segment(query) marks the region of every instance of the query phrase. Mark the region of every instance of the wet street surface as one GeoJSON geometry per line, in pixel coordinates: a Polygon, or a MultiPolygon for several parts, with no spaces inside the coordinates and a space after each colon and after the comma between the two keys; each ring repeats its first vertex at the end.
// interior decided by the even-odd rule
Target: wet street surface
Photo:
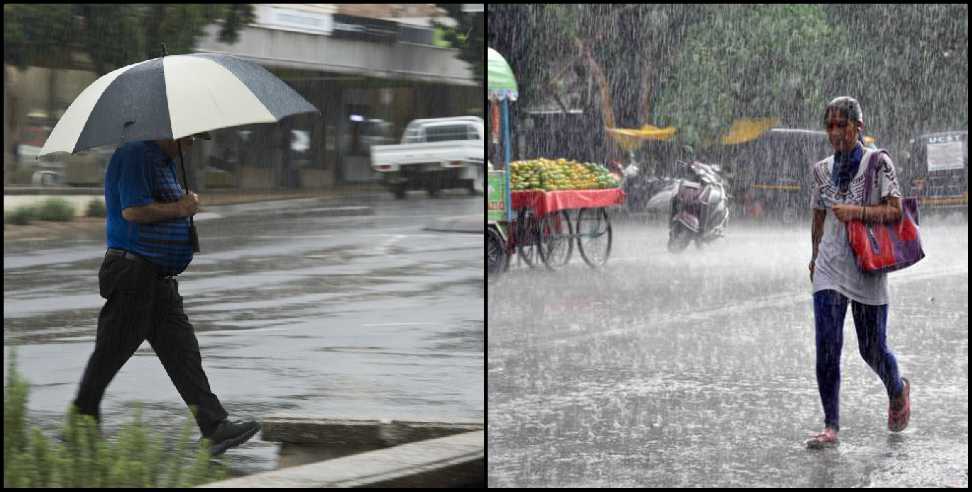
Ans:
{"type": "MultiPolygon", "coordinates": [[[[356,418],[382,417],[421,420],[482,420],[484,416],[483,311],[484,269],[481,234],[429,231],[424,228],[442,217],[483,214],[483,198],[456,194],[433,200],[416,193],[399,202],[383,194],[330,202],[310,200],[209,208],[196,218],[202,250],[178,281],[187,315],[195,328],[210,385],[232,418],[261,418],[275,413],[356,418]]],[[[98,294],[97,273],[105,251],[103,231],[88,237],[56,242],[10,241],[4,245],[4,353],[16,346],[19,370],[31,384],[28,406],[32,422],[51,434],[59,427],[94,345],[98,313],[104,301],[98,294]]],[[[112,435],[132,419],[135,402],[144,403],[144,420],[172,442],[188,418],[188,411],[147,341],[111,382],[101,407],[106,435],[112,435]]],[[[274,469],[277,444],[259,440],[259,434],[249,443],[226,454],[234,476],[274,469]]],[[[193,423],[193,439],[200,437],[193,423]]]]}
{"type": "Polygon", "coordinates": [[[867,487],[968,486],[968,222],[926,219],[921,230],[927,259],[906,270],[890,274],[888,345],[897,358],[901,373],[912,381],[912,413],[909,429],[896,435],[887,430],[887,395],[881,381],[861,358],[849,306],[845,322],[841,372],[839,447],[828,450],[807,450],[803,440],[823,428],[823,412],[816,383],[812,295],[807,266],[811,250],[809,226],[780,229],[731,224],[726,239],[699,252],[694,245],[677,257],[666,252],[667,228],[630,222],[615,224],[612,257],[603,271],[588,270],[575,253],[572,263],[561,272],[515,268],[488,288],[488,485],[492,487],[705,486],[867,487]]]}

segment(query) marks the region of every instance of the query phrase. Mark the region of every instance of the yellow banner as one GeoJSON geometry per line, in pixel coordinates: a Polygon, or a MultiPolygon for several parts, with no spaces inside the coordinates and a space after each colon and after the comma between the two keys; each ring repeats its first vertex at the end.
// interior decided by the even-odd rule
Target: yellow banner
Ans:
{"type": "Polygon", "coordinates": [[[660,128],[650,125],[645,125],[639,129],[632,129],[610,128],[606,129],[608,133],[624,150],[629,151],[638,148],[643,144],[645,140],[656,140],[665,141],[669,140],[677,133],[677,129],[672,127],[660,128]]]}

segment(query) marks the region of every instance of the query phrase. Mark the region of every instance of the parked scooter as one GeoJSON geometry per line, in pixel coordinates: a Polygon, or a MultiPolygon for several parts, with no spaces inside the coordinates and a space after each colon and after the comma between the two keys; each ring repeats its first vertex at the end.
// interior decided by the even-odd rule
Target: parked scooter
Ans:
{"type": "MultiPolygon", "coordinates": [[[[728,222],[729,212],[729,195],[726,182],[720,175],[721,169],[719,165],[709,165],[696,161],[689,163],[677,161],[679,167],[688,167],[694,179],[683,179],[678,181],[676,191],[670,197],[670,233],[668,249],[671,253],[680,253],[694,240],[699,248],[704,244],[715,240],[723,235],[728,222]]],[[[659,202],[665,197],[659,197],[659,202]]]]}
{"type": "Polygon", "coordinates": [[[669,212],[671,198],[677,190],[678,180],[668,177],[656,177],[652,171],[644,169],[646,164],[640,164],[635,161],[633,154],[629,154],[629,161],[623,166],[616,162],[612,163],[614,173],[621,176],[621,187],[625,194],[625,211],[630,215],[646,212],[665,214],[669,212]]]}

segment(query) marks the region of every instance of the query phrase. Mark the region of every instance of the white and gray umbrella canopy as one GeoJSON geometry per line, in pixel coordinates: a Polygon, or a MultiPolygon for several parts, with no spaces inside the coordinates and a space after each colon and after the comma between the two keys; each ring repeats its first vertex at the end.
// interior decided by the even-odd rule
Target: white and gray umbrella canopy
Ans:
{"type": "Polygon", "coordinates": [[[103,145],[119,145],[129,141],[176,139],[201,132],[255,123],[272,123],[290,115],[319,111],[279,78],[258,65],[230,55],[201,53],[197,54],[165,56],[122,67],[99,78],[84,90],[67,109],[50,134],[38,156],[48,156],[62,152],[73,153],[103,145]]]}

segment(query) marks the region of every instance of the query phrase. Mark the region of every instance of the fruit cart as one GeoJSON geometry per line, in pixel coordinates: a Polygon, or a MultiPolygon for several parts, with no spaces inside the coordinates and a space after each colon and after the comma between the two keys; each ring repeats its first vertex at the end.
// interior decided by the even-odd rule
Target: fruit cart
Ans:
{"type": "Polygon", "coordinates": [[[595,164],[574,162],[567,159],[538,159],[511,163],[511,195],[510,208],[515,212],[514,229],[517,233],[514,243],[521,259],[530,266],[536,266],[541,262],[549,269],[555,270],[569,262],[575,245],[584,260],[592,267],[602,266],[609,256],[611,244],[611,224],[604,208],[623,203],[624,195],[618,188],[618,181],[605,167],[595,164]]]}
{"type": "Polygon", "coordinates": [[[548,269],[556,270],[569,262],[575,244],[583,260],[592,268],[603,266],[609,257],[612,243],[612,229],[605,207],[622,204],[624,199],[624,193],[618,188],[605,189],[545,191],[541,190],[513,191],[511,198],[511,208],[517,211],[517,224],[523,224],[517,246],[524,261],[534,267],[536,263],[532,249],[548,269]]]}
{"type": "Polygon", "coordinates": [[[604,168],[591,164],[572,163],[563,159],[553,160],[540,159],[530,163],[529,176],[519,172],[516,182],[511,185],[511,177],[517,170],[511,168],[508,103],[516,100],[518,92],[515,78],[509,66],[499,53],[490,48],[488,52],[488,96],[491,107],[491,136],[493,143],[502,143],[501,170],[494,170],[490,162],[487,184],[487,221],[486,238],[488,275],[494,277],[508,268],[511,256],[516,252],[525,263],[532,267],[542,262],[550,269],[558,269],[570,260],[575,242],[583,259],[593,268],[606,263],[610,252],[612,237],[610,221],[604,208],[622,203],[624,196],[616,181],[604,168]]]}

